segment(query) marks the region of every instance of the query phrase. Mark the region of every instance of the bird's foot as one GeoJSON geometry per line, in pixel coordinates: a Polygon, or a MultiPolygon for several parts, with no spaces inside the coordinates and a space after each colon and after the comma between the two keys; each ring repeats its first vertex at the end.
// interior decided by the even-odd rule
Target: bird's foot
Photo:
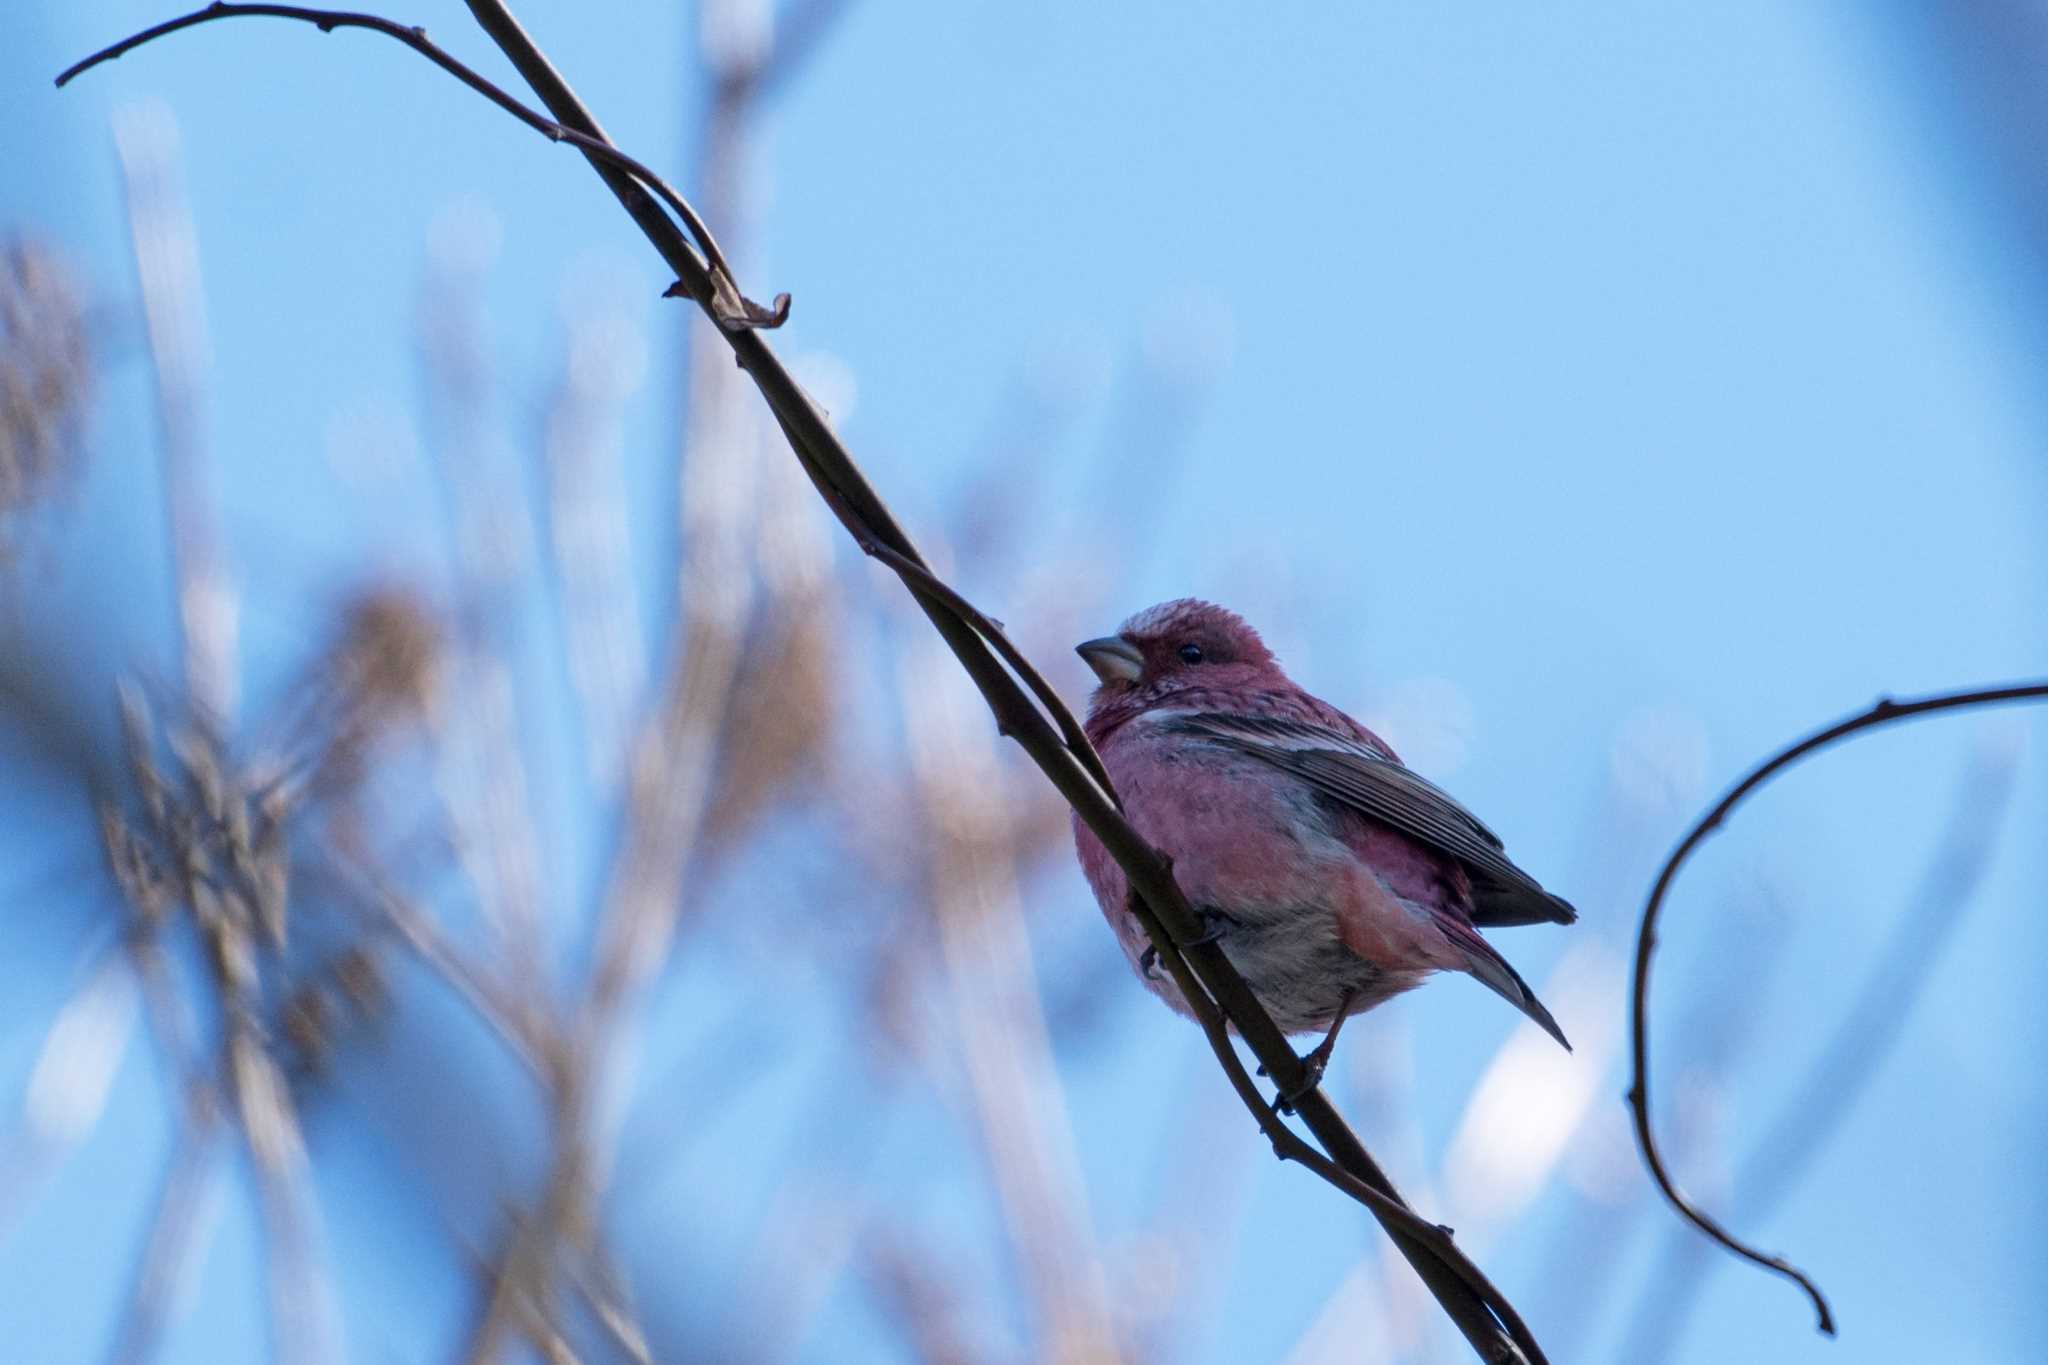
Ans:
{"type": "Polygon", "coordinates": [[[1184,941],[1178,946],[1191,947],[1216,942],[1231,930],[1242,927],[1242,921],[1235,916],[1217,909],[1204,907],[1196,911],[1201,924],[1201,932],[1194,937],[1184,941]]]}
{"type": "Polygon", "coordinates": [[[1316,1047],[1300,1059],[1303,1073],[1298,1083],[1277,1093],[1274,1102],[1275,1111],[1286,1115],[1295,1112],[1295,1106],[1310,1093],[1317,1089],[1330,1061],[1337,1038],[1355,995],[1347,994],[1340,1003],[1326,1034],[1316,1047]]]}
{"type": "MultiPolygon", "coordinates": [[[[1278,1089],[1271,1108],[1280,1115],[1290,1115],[1296,1112],[1296,1105],[1318,1088],[1328,1064],[1328,1053],[1323,1044],[1301,1059],[1302,1075],[1296,1086],[1278,1089]]],[[[1260,1067],[1261,1074],[1265,1074],[1264,1068],[1260,1067]]]]}
{"type": "MultiPolygon", "coordinates": [[[[1219,941],[1228,931],[1241,927],[1242,922],[1228,913],[1212,909],[1201,909],[1196,912],[1201,928],[1194,937],[1178,941],[1177,947],[1184,949],[1219,941]]],[[[1140,974],[1149,980],[1161,979],[1160,955],[1156,946],[1148,944],[1141,952],[1138,962],[1140,974]]]]}

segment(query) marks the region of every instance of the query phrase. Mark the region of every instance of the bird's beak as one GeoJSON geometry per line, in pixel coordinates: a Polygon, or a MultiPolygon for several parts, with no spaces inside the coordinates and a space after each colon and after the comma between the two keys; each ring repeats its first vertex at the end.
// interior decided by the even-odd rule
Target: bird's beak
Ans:
{"type": "Polygon", "coordinates": [[[1076,652],[1089,666],[1104,684],[1136,681],[1143,671],[1143,657],[1137,647],[1121,636],[1111,636],[1086,641],[1076,647],[1076,652]]]}

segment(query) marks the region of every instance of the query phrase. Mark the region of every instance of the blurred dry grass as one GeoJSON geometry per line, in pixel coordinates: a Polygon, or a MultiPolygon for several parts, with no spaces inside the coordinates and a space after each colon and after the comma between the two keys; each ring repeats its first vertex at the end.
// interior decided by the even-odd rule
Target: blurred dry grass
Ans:
{"type": "Polygon", "coordinates": [[[0,531],[9,530],[17,517],[57,486],[67,460],[79,451],[79,423],[92,397],[93,377],[82,296],[62,261],[48,245],[31,239],[14,239],[0,247],[0,531]]]}

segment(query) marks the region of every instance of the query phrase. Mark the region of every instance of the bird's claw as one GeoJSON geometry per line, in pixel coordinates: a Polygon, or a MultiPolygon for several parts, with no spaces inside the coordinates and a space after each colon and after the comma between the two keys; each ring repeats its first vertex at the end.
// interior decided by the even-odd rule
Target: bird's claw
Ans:
{"type": "Polygon", "coordinates": [[[1318,1087],[1330,1061],[1338,1035],[1355,996],[1348,992],[1341,1002],[1324,1037],[1316,1047],[1300,1059],[1303,1073],[1302,1078],[1294,1087],[1281,1090],[1274,1099],[1275,1111],[1283,1114],[1294,1113],[1297,1103],[1318,1087]]]}
{"type": "MultiPolygon", "coordinates": [[[[1184,949],[1217,942],[1230,930],[1241,926],[1241,921],[1225,912],[1211,909],[1203,909],[1196,912],[1202,930],[1193,937],[1176,941],[1176,947],[1184,949]]],[[[1159,979],[1160,955],[1156,945],[1148,944],[1139,954],[1138,965],[1142,976],[1149,980],[1159,979]]]]}
{"type": "Polygon", "coordinates": [[[1200,933],[1194,937],[1183,941],[1179,946],[1192,947],[1216,942],[1230,929],[1241,927],[1241,921],[1226,912],[1210,908],[1203,908],[1196,912],[1202,927],[1200,933]]]}
{"type": "Polygon", "coordinates": [[[1302,1058],[1302,1077],[1295,1086],[1279,1088],[1271,1105],[1275,1113],[1288,1116],[1296,1112],[1296,1105],[1318,1088],[1327,1066],[1328,1056],[1319,1048],[1302,1058]]]}

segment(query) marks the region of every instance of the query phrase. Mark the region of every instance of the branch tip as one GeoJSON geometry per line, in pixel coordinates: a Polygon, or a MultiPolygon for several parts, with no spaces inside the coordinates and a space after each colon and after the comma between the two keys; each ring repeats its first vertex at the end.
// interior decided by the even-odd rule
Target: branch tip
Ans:
{"type": "Polygon", "coordinates": [[[773,330],[783,325],[790,311],[791,297],[787,292],[777,294],[769,307],[764,307],[743,295],[724,268],[714,265],[711,271],[711,297],[709,305],[719,326],[729,332],[747,330],[773,330]]]}

